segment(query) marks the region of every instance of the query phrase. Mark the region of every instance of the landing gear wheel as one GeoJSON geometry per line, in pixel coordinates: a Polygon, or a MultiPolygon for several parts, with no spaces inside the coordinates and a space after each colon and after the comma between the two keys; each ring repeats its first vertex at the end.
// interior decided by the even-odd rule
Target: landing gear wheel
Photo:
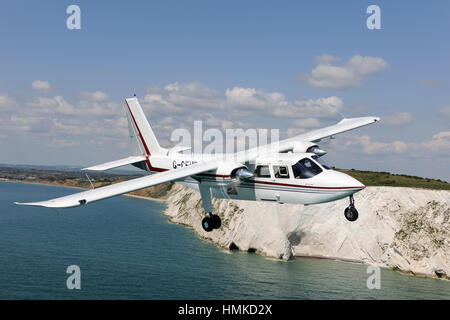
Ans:
{"type": "Polygon", "coordinates": [[[347,220],[352,222],[357,220],[358,218],[358,212],[355,207],[351,206],[350,206],[345,209],[344,214],[347,220]]]}
{"type": "Polygon", "coordinates": [[[217,215],[211,215],[211,219],[212,223],[214,229],[219,229],[221,226],[221,218],[217,215]]]}
{"type": "Polygon", "coordinates": [[[212,231],[214,228],[214,224],[211,218],[209,217],[205,217],[202,221],[202,226],[205,231],[208,232],[212,231]]]}

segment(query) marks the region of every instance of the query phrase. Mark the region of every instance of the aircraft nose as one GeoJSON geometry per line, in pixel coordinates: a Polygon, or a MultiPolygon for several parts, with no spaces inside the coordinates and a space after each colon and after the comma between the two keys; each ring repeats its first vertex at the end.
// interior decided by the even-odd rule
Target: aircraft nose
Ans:
{"type": "Polygon", "coordinates": [[[336,171],[337,175],[337,179],[340,187],[345,188],[353,189],[356,191],[354,192],[361,190],[365,188],[365,185],[356,179],[347,174],[340,172],[336,171]]]}

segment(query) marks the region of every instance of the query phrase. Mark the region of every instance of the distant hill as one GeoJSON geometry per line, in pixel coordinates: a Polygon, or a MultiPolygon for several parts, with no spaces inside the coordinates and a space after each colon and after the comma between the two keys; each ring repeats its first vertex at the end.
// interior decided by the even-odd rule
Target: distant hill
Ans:
{"type": "Polygon", "coordinates": [[[334,169],[347,174],[362,182],[365,186],[382,186],[405,187],[421,188],[441,190],[450,190],[450,183],[437,179],[424,178],[420,177],[401,174],[393,174],[388,172],[384,172],[364,171],[352,169],[338,169],[334,169]]]}
{"type": "MultiPolygon", "coordinates": [[[[37,165],[15,164],[0,164],[0,168],[7,168],[26,169],[24,170],[30,169],[46,171],[54,171],[75,172],[79,172],[83,168],[79,166],[56,165],[51,166],[43,165],[37,165]]],[[[142,171],[136,168],[121,168],[119,169],[113,169],[108,171],[109,173],[122,174],[131,174],[133,175],[142,171]]]]}

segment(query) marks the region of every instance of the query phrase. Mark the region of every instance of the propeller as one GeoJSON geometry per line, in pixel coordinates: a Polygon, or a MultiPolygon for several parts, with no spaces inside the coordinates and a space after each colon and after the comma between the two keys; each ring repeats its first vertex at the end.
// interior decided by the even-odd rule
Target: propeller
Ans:
{"type": "Polygon", "coordinates": [[[246,168],[239,168],[236,172],[236,176],[241,180],[245,180],[250,178],[254,176],[252,172],[251,172],[246,168]]]}
{"type": "Polygon", "coordinates": [[[313,146],[309,148],[308,148],[307,152],[313,153],[320,157],[321,156],[325,155],[327,152],[322,149],[321,149],[317,146],[313,146]]]}

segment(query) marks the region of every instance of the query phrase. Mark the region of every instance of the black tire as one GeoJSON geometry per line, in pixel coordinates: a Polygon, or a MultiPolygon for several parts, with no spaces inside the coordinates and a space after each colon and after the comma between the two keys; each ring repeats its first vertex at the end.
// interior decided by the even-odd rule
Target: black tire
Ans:
{"type": "Polygon", "coordinates": [[[352,222],[357,220],[358,218],[358,210],[357,212],[356,208],[350,206],[345,209],[344,214],[347,220],[352,222]]]}
{"type": "Polygon", "coordinates": [[[205,217],[202,221],[202,226],[205,231],[208,232],[212,231],[214,229],[213,224],[214,226],[212,219],[209,217],[205,217]]]}
{"type": "Polygon", "coordinates": [[[219,229],[221,226],[221,218],[217,215],[211,215],[212,224],[214,229],[219,229]]]}

